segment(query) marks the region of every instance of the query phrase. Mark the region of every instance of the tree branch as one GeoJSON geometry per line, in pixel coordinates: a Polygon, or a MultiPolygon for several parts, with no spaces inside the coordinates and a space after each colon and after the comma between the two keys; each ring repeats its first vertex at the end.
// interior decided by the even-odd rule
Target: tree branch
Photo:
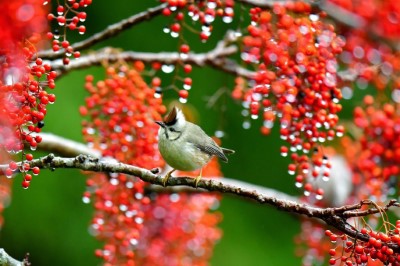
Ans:
{"type": "Polygon", "coordinates": [[[6,252],[3,248],[0,248],[0,265],[5,266],[21,266],[28,265],[24,262],[25,261],[21,262],[13,258],[8,254],[6,252]]]}
{"type": "Polygon", "coordinates": [[[51,152],[60,155],[68,157],[74,157],[80,155],[80,154],[87,155],[97,158],[101,157],[101,153],[99,150],[93,149],[84,144],[50,133],[42,132],[40,134],[41,138],[42,136],[42,141],[37,145],[40,150],[51,152]]]}
{"type": "Polygon", "coordinates": [[[170,64],[187,63],[198,66],[202,66],[209,65],[213,67],[235,75],[251,78],[254,76],[254,72],[241,67],[235,62],[235,61],[225,58],[238,52],[238,49],[235,45],[229,45],[237,39],[232,31],[228,31],[223,40],[219,41],[214,49],[205,53],[190,53],[186,56],[183,56],[176,52],[163,52],[157,53],[135,52],[131,51],[121,52],[114,50],[111,48],[105,48],[101,50],[81,57],[72,61],[68,65],[64,65],[61,59],[58,59],[50,62],[52,69],[58,72],[58,78],[67,73],[74,70],[86,68],[106,62],[115,62],[120,60],[127,61],[134,61],[139,60],[147,63],[152,62],[159,62],[165,64],[170,64]]]}
{"type": "MultiPolygon", "coordinates": [[[[336,208],[320,208],[297,202],[293,200],[284,198],[283,194],[267,194],[272,191],[266,191],[255,185],[249,185],[244,182],[230,181],[224,178],[220,179],[206,178],[201,179],[196,186],[195,178],[189,177],[170,177],[165,186],[187,186],[193,188],[200,188],[212,192],[217,192],[231,194],[248,199],[252,199],[260,203],[273,206],[280,210],[322,220],[331,226],[350,236],[368,242],[369,236],[361,233],[346,222],[346,218],[364,216],[378,213],[383,209],[372,208],[367,211],[358,211],[367,203],[363,202],[357,204],[344,206],[336,208]]],[[[144,181],[159,186],[163,185],[163,177],[155,174],[150,170],[109,160],[94,158],[84,155],[80,155],[74,158],[55,157],[52,153],[41,158],[29,162],[32,167],[48,168],[53,170],[57,168],[73,168],[87,171],[116,173],[120,173],[138,177],[144,181]]],[[[400,252],[400,246],[393,244],[387,245],[397,252],[400,252]]],[[[392,202],[383,208],[388,208],[396,204],[392,202]]],[[[4,170],[9,165],[1,165],[0,168],[4,170]]]]}
{"type": "MultiPolygon", "coordinates": [[[[80,42],[78,42],[72,45],[73,49],[81,51],[86,48],[88,48],[104,40],[117,35],[127,29],[139,23],[144,21],[149,20],[160,14],[165,7],[167,7],[167,2],[158,6],[151,8],[147,9],[147,10],[134,15],[126,19],[120,21],[114,24],[110,25],[104,30],[80,42]]],[[[48,50],[38,52],[38,57],[45,59],[54,59],[63,57],[65,51],[62,49],[56,53],[50,49],[48,50]]]]}

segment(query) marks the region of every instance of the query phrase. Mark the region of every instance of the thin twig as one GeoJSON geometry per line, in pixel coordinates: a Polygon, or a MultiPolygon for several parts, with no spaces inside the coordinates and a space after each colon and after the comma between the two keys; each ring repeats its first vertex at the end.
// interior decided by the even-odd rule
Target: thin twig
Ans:
{"type": "Polygon", "coordinates": [[[52,67],[52,69],[58,72],[58,78],[67,73],[74,70],[86,68],[106,62],[110,63],[122,60],[127,62],[139,60],[146,63],[153,62],[157,62],[165,64],[170,64],[187,63],[203,67],[201,66],[209,65],[215,68],[220,69],[228,73],[249,78],[253,78],[255,73],[239,66],[235,61],[226,58],[238,52],[238,48],[234,45],[230,45],[238,39],[232,31],[228,31],[223,39],[216,44],[215,48],[205,53],[189,53],[186,57],[176,52],[164,52],[156,53],[136,52],[130,51],[120,52],[108,47],[101,50],[83,56],[70,62],[70,65],[64,65],[61,59],[58,59],[48,62],[52,67]]]}
{"type": "MultiPolygon", "coordinates": [[[[136,14],[126,19],[124,19],[114,24],[110,25],[102,31],[80,42],[78,42],[72,45],[73,49],[81,51],[86,48],[92,47],[94,45],[109,38],[117,35],[125,30],[130,28],[135,25],[144,21],[149,20],[160,14],[165,7],[167,7],[167,2],[156,7],[150,8],[145,11],[136,14]]],[[[64,54],[64,50],[61,50],[56,53],[51,50],[47,50],[38,52],[38,57],[45,59],[52,59],[61,58],[64,54]]]]}

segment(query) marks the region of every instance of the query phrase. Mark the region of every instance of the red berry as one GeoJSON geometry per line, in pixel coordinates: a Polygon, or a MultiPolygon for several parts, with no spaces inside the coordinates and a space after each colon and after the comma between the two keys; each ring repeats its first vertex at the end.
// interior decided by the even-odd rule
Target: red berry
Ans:
{"type": "Polygon", "coordinates": [[[24,180],[22,183],[22,187],[26,189],[29,187],[30,183],[29,181],[24,180]]]}
{"type": "Polygon", "coordinates": [[[38,167],[34,167],[33,166],[32,171],[34,175],[38,175],[40,172],[40,168],[38,167]]]}
{"type": "Polygon", "coordinates": [[[189,92],[186,90],[180,90],[179,93],[179,97],[186,99],[188,96],[189,92]]]}
{"type": "Polygon", "coordinates": [[[26,154],[25,156],[26,160],[31,161],[33,160],[33,155],[31,154],[26,154]]]}

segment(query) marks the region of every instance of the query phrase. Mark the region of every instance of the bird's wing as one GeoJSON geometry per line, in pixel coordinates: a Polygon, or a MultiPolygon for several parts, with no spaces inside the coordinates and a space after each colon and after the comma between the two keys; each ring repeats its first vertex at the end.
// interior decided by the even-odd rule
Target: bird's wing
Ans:
{"type": "Polygon", "coordinates": [[[196,129],[196,135],[191,135],[187,136],[187,141],[205,153],[209,154],[210,156],[214,155],[218,157],[225,162],[229,162],[223,151],[215,142],[212,138],[207,135],[201,128],[194,124],[188,124],[188,126],[195,127],[196,129]]]}
{"type": "Polygon", "coordinates": [[[228,162],[228,160],[221,148],[214,143],[210,141],[210,142],[203,143],[199,144],[200,143],[195,144],[193,143],[194,145],[202,151],[210,155],[214,155],[218,157],[225,162],[228,162]]]}

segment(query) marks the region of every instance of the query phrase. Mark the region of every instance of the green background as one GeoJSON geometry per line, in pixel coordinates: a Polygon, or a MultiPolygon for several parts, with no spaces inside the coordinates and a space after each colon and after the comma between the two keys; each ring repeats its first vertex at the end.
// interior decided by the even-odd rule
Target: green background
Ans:
{"type": "MultiPolygon", "coordinates": [[[[101,263],[94,255],[94,250],[102,245],[88,234],[88,227],[93,211],[91,205],[82,204],[82,194],[85,190],[85,176],[76,170],[64,170],[58,169],[54,173],[44,170],[38,177],[34,177],[29,190],[22,189],[20,175],[14,179],[12,203],[4,212],[5,224],[0,233],[0,246],[15,258],[22,259],[26,252],[30,252],[33,265],[97,265],[101,263]]],[[[236,154],[230,157],[230,163],[221,165],[225,176],[277,189],[293,195],[300,193],[295,189],[293,178],[287,174],[288,159],[280,157],[279,148],[283,143],[279,138],[277,127],[268,138],[261,135],[259,129],[262,121],[253,121],[250,129],[246,130],[242,128],[241,103],[235,103],[227,94],[214,108],[206,108],[207,98],[220,88],[224,86],[230,89],[234,86],[233,76],[211,68],[195,68],[191,75],[194,84],[189,97],[189,103],[199,112],[199,124],[211,135],[221,127],[227,134],[222,140],[224,146],[236,150],[236,154]],[[221,104],[227,104],[227,112],[221,113],[221,104]]],[[[297,217],[279,211],[274,208],[243,199],[226,195],[222,200],[220,210],[224,216],[221,226],[224,232],[223,239],[216,245],[211,265],[301,265],[301,258],[295,257],[295,247],[292,239],[300,230],[297,217]]],[[[84,78],[89,73],[95,75],[96,80],[103,78],[104,72],[100,67],[75,71],[58,80],[54,92],[57,97],[56,104],[49,106],[45,122],[44,131],[53,133],[82,142],[79,108],[87,94],[83,88],[84,78]]],[[[177,40],[164,33],[161,29],[172,22],[172,18],[159,16],[151,21],[142,23],[95,47],[110,46],[127,50],[156,52],[177,50],[177,40]]],[[[116,1],[95,1],[88,10],[87,31],[84,37],[69,33],[70,40],[80,40],[103,29],[108,25],[150,7],[158,5],[157,1],[141,1],[120,0],[116,1]]],[[[184,36],[191,46],[192,52],[203,52],[212,48],[229,27],[237,27],[236,21],[230,25],[217,22],[209,42],[204,44],[199,41],[199,36],[185,31],[184,36]]],[[[166,92],[165,99],[177,99],[176,93],[166,92]]],[[[171,76],[165,77],[163,84],[167,84],[171,76]]],[[[198,23],[194,27],[199,28],[198,23]]]]}

